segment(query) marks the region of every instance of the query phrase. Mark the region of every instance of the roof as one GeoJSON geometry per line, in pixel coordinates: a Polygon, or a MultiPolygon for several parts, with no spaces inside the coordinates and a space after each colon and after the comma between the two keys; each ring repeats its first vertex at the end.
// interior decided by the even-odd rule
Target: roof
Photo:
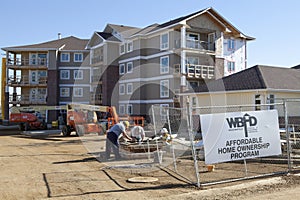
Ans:
{"type": "Polygon", "coordinates": [[[252,90],[264,89],[287,90],[296,90],[300,91],[300,70],[289,68],[284,68],[268,66],[257,65],[250,68],[220,79],[213,81],[207,83],[199,86],[192,91],[188,91],[189,94],[191,92],[196,93],[216,92],[225,91],[229,91],[252,90]]]}
{"type": "Polygon", "coordinates": [[[42,43],[35,44],[29,45],[17,46],[1,48],[6,51],[19,51],[46,50],[65,50],[69,51],[78,50],[85,50],[86,44],[87,44],[89,40],[85,39],[80,39],[76,37],[72,36],[71,36],[60,39],[58,39],[42,43]]]}
{"type": "Polygon", "coordinates": [[[244,38],[248,40],[252,40],[255,39],[255,38],[248,36],[245,35],[235,27],[228,21],[217,12],[217,11],[210,7],[210,8],[203,9],[188,15],[177,18],[161,24],[154,24],[147,27],[138,32],[135,33],[135,35],[138,34],[144,34],[153,32],[163,28],[175,26],[181,23],[186,21],[203,14],[208,14],[212,16],[218,23],[222,24],[225,28],[234,32],[240,36],[242,38],[244,38]]]}
{"type": "Polygon", "coordinates": [[[112,41],[116,41],[120,42],[121,41],[110,33],[101,32],[97,32],[97,34],[101,36],[104,40],[112,41]]]}

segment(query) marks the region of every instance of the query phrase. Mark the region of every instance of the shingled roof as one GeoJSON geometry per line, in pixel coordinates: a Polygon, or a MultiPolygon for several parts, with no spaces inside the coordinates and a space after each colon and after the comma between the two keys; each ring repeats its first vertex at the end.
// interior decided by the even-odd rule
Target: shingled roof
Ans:
{"type": "Polygon", "coordinates": [[[257,65],[250,68],[223,78],[203,84],[196,88],[192,91],[188,91],[189,94],[191,92],[196,93],[228,91],[249,90],[261,89],[284,90],[295,90],[300,91],[300,70],[291,68],[284,68],[267,66],[257,65]]]}
{"type": "Polygon", "coordinates": [[[76,37],[72,36],[68,37],[67,37],[60,39],[58,39],[42,43],[35,44],[29,45],[18,46],[8,47],[2,48],[2,50],[7,51],[28,51],[37,50],[35,51],[44,50],[85,50],[86,45],[89,40],[84,39],[80,39],[76,37]]]}

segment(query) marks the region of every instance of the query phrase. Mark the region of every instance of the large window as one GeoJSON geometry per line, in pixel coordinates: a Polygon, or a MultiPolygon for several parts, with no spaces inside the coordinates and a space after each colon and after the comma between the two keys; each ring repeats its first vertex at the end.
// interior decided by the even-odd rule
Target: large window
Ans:
{"type": "Polygon", "coordinates": [[[119,74],[121,75],[125,74],[125,64],[120,64],[119,67],[119,74]]]}
{"type": "Polygon", "coordinates": [[[70,53],[61,53],[61,57],[60,58],[61,62],[70,62],[70,53]]]}
{"type": "Polygon", "coordinates": [[[169,104],[160,104],[160,111],[161,121],[163,121],[163,122],[167,120],[167,109],[169,108],[169,104]]]}
{"type": "Polygon", "coordinates": [[[169,71],[169,56],[164,56],[166,57],[161,57],[160,60],[160,72],[161,74],[168,73],[169,71]]]}
{"type": "Polygon", "coordinates": [[[76,97],[83,97],[83,88],[73,88],[73,96],[76,97]]]}
{"type": "Polygon", "coordinates": [[[120,106],[119,104],[119,114],[124,115],[125,113],[125,105],[121,104],[120,106]]]}
{"type": "Polygon", "coordinates": [[[160,44],[161,42],[160,48],[161,46],[161,50],[164,50],[169,48],[169,34],[167,33],[163,34],[161,36],[160,44]]]}
{"type": "Polygon", "coordinates": [[[128,42],[127,45],[127,52],[129,52],[133,51],[133,42],[128,42]]]}
{"type": "Polygon", "coordinates": [[[133,71],[133,64],[134,63],[130,62],[128,63],[127,64],[127,73],[132,73],[133,71]]]}
{"type": "Polygon", "coordinates": [[[61,70],[60,73],[60,79],[61,79],[65,80],[70,79],[70,70],[61,70]]]}
{"type": "Polygon", "coordinates": [[[128,104],[127,107],[127,113],[128,115],[133,114],[133,106],[130,104],[128,104]]]}
{"type": "Polygon", "coordinates": [[[235,70],[235,62],[232,62],[228,61],[227,64],[227,68],[228,72],[234,72],[235,70]]]}
{"type": "Polygon", "coordinates": [[[169,97],[169,80],[163,80],[161,81],[160,82],[160,96],[161,98],[168,97],[169,97]]]}
{"type": "Polygon", "coordinates": [[[79,79],[83,79],[83,70],[74,70],[74,74],[72,75],[74,75],[74,79],[77,79],[75,80],[79,79]]]}
{"type": "Polygon", "coordinates": [[[83,60],[83,54],[81,53],[74,53],[74,62],[82,62],[83,60]]]}
{"type": "Polygon", "coordinates": [[[119,93],[120,95],[124,95],[125,93],[125,84],[120,84],[119,87],[119,93]]]}
{"type": "Polygon", "coordinates": [[[228,39],[228,50],[234,50],[235,48],[235,40],[233,39],[228,39]]]}
{"type": "Polygon", "coordinates": [[[132,94],[133,92],[133,84],[131,83],[129,83],[125,86],[127,86],[127,94],[132,94]]]}
{"type": "Polygon", "coordinates": [[[70,95],[70,88],[60,88],[60,97],[69,97],[70,95]]]}
{"type": "Polygon", "coordinates": [[[120,47],[120,55],[124,54],[125,52],[125,44],[121,44],[120,47]]]}

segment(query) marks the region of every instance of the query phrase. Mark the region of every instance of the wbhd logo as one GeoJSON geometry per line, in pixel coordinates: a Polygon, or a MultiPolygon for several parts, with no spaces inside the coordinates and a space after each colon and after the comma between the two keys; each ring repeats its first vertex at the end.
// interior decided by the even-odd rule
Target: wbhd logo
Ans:
{"type": "Polygon", "coordinates": [[[246,113],[243,117],[234,117],[226,118],[227,124],[228,122],[229,130],[230,131],[234,131],[242,129],[244,129],[245,137],[248,137],[248,133],[253,132],[257,132],[257,126],[256,128],[257,122],[257,118],[246,113]]]}

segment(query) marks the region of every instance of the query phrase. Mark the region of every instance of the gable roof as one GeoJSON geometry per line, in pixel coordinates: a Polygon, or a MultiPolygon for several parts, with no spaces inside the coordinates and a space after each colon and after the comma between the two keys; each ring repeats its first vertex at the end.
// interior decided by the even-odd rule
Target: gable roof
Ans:
{"type": "Polygon", "coordinates": [[[71,36],[60,39],[58,39],[46,42],[29,45],[18,46],[8,47],[2,48],[2,50],[7,51],[30,51],[34,50],[38,51],[57,50],[67,50],[65,51],[71,50],[69,51],[78,50],[85,50],[86,45],[89,40],[85,39],[80,39],[76,37],[72,36],[71,36]]]}
{"type": "Polygon", "coordinates": [[[255,38],[248,36],[247,36],[240,31],[235,27],[228,21],[217,12],[217,11],[210,7],[193,13],[188,15],[177,18],[161,24],[157,24],[151,25],[143,29],[139,32],[137,32],[133,35],[139,34],[143,34],[141,32],[142,30],[144,35],[148,33],[149,34],[155,31],[169,27],[171,27],[184,23],[186,23],[186,21],[201,15],[204,14],[208,14],[213,17],[212,18],[216,20],[216,22],[220,24],[225,28],[228,30],[230,30],[234,31],[237,35],[238,33],[239,37],[244,38],[248,40],[254,40],[255,38]]]}
{"type": "Polygon", "coordinates": [[[288,68],[284,68],[267,66],[256,65],[256,66],[250,68],[220,79],[203,84],[196,88],[192,91],[188,91],[188,93],[201,93],[214,92],[229,91],[250,90],[263,89],[286,90],[295,90],[300,91],[300,70],[288,68]]]}

